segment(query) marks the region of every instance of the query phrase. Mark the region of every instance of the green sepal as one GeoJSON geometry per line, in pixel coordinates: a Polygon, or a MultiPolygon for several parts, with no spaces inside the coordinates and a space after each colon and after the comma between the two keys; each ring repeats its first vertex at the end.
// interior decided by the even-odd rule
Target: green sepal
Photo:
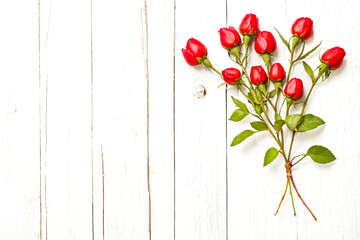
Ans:
{"type": "Polygon", "coordinates": [[[294,34],[296,35],[293,35],[292,42],[292,51],[294,51],[295,47],[298,45],[301,40],[301,39],[298,35],[294,34]]]}
{"type": "Polygon", "coordinates": [[[306,58],[307,57],[319,47],[322,43],[321,41],[319,44],[305,54],[304,55],[300,54],[300,55],[295,61],[301,60],[306,58]]]}
{"type": "Polygon", "coordinates": [[[267,92],[265,84],[261,83],[259,84],[258,84],[257,88],[259,89],[262,94],[264,94],[265,97],[267,94],[267,92]]]}
{"type": "Polygon", "coordinates": [[[281,89],[282,89],[282,80],[278,80],[280,81],[273,82],[276,93],[281,89]]]}
{"type": "Polygon", "coordinates": [[[255,92],[257,97],[259,101],[262,101],[263,99],[262,91],[260,91],[259,86],[260,84],[255,88],[255,92]]]}
{"type": "Polygon", "coordinates": [[[277,91],[276,93],[276,89],[274,89],[269,93],[269,97],[272,98],[276,95],[277,91]]]}
{"type": "Polygon", "coordinates": [[[314,73],[311,67],[304,61],[303,62],[303,66],[305,70],[310,77],[313,82],[314,80],[314,73]]]}
{"type": "Polygon", "coordinates": [[[257,114],[262,115],[260,114],[264,112],[263,111],[260,104],[255,104],[254,108],[257,114]]]}
{"type": "Polygon", "coordinates": [[[233,47],[229,50],[231,52],[229,53],[237,58],[235,59],[240,59],[240,49],[238,45],[233,47]]]}
{"type": "Polygon", "coordinates": [[[200,61],[200,63],[206,66],[206,67],[210,67],[211,69],[212,65],[209,59],[205,56],[206,57],[203,57],[200,61]]]}
{"type": "Polygon", "coordinates": [[[245,46],[245,48],[249,48],[248,47],[250,43],[252,38],[250,38],[252,37],[246,34],[244,35],[243,36],[243,42],[245,46]]]}
{"type": "Polygon", "coordinates": [[[285,40],[285,39],[275,27],[274,29],[276,30],[282,41],[286,46],[289,51],[290,52],[291,52],[289,44],[287,40],[285,40]]]}
{"type": "Polygon", "coordinates": [[[267,69],[269,68],[270,58],[270,53],[264,53],[261,55],[267,69]]]}
{"type": "Polygon", "coordinates": [[[260,102],[257,96],[257,94],[254,89],[250,88],[250,92],[252,96],[254,101],[256,104],[260,104],[260,102]]]}

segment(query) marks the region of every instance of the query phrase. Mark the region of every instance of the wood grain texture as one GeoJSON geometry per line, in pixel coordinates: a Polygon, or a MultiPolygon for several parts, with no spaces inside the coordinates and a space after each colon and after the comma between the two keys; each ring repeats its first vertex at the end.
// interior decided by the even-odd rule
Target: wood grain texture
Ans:
{"type": "MultiPolygon", "coordinates": [[[[296,239],[297,233],[297,219],[293,215],[290,198],[287,194],[279,213],[274,217],[275,212],[285,188],[286,182],[286,175],[284,165],[280,155],[273,163],[265,168],[263,168],[263,161],[266,150],[272,147],[278,147],[277,144],[269,134],[265,132],[260,132],[245,141],[238,146],[230,148],[228,153],[229,159],[228,173],[229,183],[229,239],[296,239]]],[[[280,62],[287,71],[289,65],[287,61],[288,55],[273,27],[277,27],[284,34],[290,37],[288,32],[290,27],[285,25],[286,18],[286,7],[282,1],[263,2],[262,0],[249,2],[246,8],[241,7],[241,2],[228,0],[228,24],[238,29],[242,19],[247,13],[252,12],[258,16],[260,29],[270,31],[273,33],[277,41],[277,49],[274,54],[275,58],[272,61],[280,62]],[[274,9],[285,14],[279,14],[269,15],[269,9],[274,9]]],[[[240,123],[228,122],[228,142],[231,143],[233,138],[238,134],[245,129],[252,129],[249,123],[257,119],[249,116],[240,123]]],[[[228,119],[236,108],[230,97],[232,95],[236,96],[241,101],[246,102],[242,94],[235,89],[230,87],[228,97],[228,119]]],[[[255,51],[252,44],[248,69],[249,72],[252,65],[261,65],[265,68],[262,58],[255,51]]],[[[293,18],[288,24],[292,24],[293,18]]],[[[253,108],[248,104],[249,109],[253,108]]]]}
{"type": "Polygon", "coordinates": [[[174,106],[174,42],[174,14],[175,10],[174,1],[164,0],[147,0],[148,45],[148,60],[149,82],[149,152],[151,196],[151,227],[152,239],[161,240],[174,239],[174,106]]]}
{"type": "Polygon", "coordinates": [[[181,53],[181,48],[185,48],[188,38],[193,37],[203,42],[209,49],[208,56],[216,68],[223,68],[223,61],[227,56],[219,45],[218,29],[226,24],[226,8],[225,1],[177,1],[176,6],[176,35],[175,102],[175,215],[175,239],[193,239],[206,240],[215,239],[219,240],[226,239],[226,121],[226,97],[224,88],[219,89],[215,88],[221,84],[220,77],[200,66],[192,67],[186,64],[181,53]],[[207,92],[205,98],[197,99],[193,94],[197,86],[203,85],[207,92]]]}
{"type": "Polygon", "coordinates": [[[148,158],[147,135],[147,97],[148,75],[147,30],[146,2],[141,0],[127,2],[111,0],[93,0],[93,58],[94,102],[94,154],[95,204],[96,238],[101,239],[99,229],[101,221],[102,208],[101,171],[101,155],[100,150],[102,145],[104,152],[105,219],[104,230],[106,239],[127,239],[142,240],[149,239],[149,197],[147,181],[147,164],[148,158]]]}
{"type": "MultiPolygon", "coordinates": [[[[234,23],[238,24],[247,11],[254,11],[259,16],[261,29],[273,31],[278,43],[278,48],[275,54],[275,61],[279,61],[288,69],[288,61],[289,55],[272,27],[276,27],[289,38],[291,25],[296,18],[303,16],[311,17],[314,21],[314,36],[306,42],[309,48],[323,40],[321,51],[317,51],[306,61],[314,68],[319,64],[318,55],[331,47],[340,45],[346,49],[347,53],[346,59],[341,69],[334,72],[326,82],[320,84],[316,88],[306,112],[320,115],[326,122],[326,126],[322,129],[317,129],[312,132],[297,134],[293,155],[305,152],[311,146],[315,144],[323,145],[331,149],[339,159],[334,164],[320,166],[307,159],[293,170],[293,174],[299,190],[303,197],[319,220],[315,222],[296,196],[297,217],[292,217],[292,212],[289,195],[287,195],[278,215],[272,217],[285,186],[285,171],[281,157],[265,169],[261,168],[265,150],[270,147],[273,140],[267,137],[257,136],[250,139],[237,149],[229,149],[229,239],[236,239],[240,237],[255,239],[358,239],[359,213],[356,204],[359,198],[358,193],[352,190],[357,188],[357,174],[359,170],[357,162],[359,154],[357,149],[349,147],[359,141],[358,114],[358,103],[352,100],[359,88],[358,83],[352,81],[353,74],[358,75],[358,59],[350,52],[358,47],[359,29],[350,29],[346,22],[350,21],[359,22],[358,15],[359,8],[358,4],[351,1],[341,6],[340,12],[336,2],[331,3],[323,1],[317,2],[321,7],[314,7],[313,2],[307,1],[300,2],[274,1],[267,3],[260,1],[255,1],[239,16],[237,9],[240,7],[236,1],[228,1],[228,8],[229,24],[234,23]],[[274,9],[285,14],[267,15],[268,9],[274,9]],[[238,191],[242,187],[245,191],[238,191]]],[[[301,77],[304,81],[306,95],[310,85],[310,81],[300,63],[296,65],[291,77],[301,77]]],[[[247,125],[247,121],[240,124],[229,124],[229,142],[236,133],[235,126],[242,129],[247,125]]],[[[263,64],[260,57],[252,57],[253,65],[263,64]]],[[[229,114],[235,108],[229,104],[229,114]]]]}
{"type": "Polygon", "coordinates": [[[85,0],[76,2],[68,1],[40,0],[40,55],[42,110],[42,141],[44,161],[43,174],[46,174],[46,195],[43,199],[46,203],[43,218],[46,224],[43,233],[43,239],[92,239],[92,210],[91,153],[91,63],[90,53],[91,49],[90,2],[85,0]]]}
{"type": "Polygon", "coordinates": [[[35,1],[1,1],[0,6],[0,31],[2,36],[0,40],[0,160],[0,231],[1,239],[38,239],[40,230],[40,151],[39,94],[38,51],[38,9],[35,1]]]}
{"type": "MultiPolygon", "coordinates": [[[[359,151],[360,133],[359,74],[360,63],[358,52],[360,45],[360,3],[354,0],[336,1],[318,1],[256,0],[247,2],[232,0],[141,0],[127,1],[105,0],[50,0],[28,1],[15,0],[0,3],[0,105],[0,231],[1,239],[64,239],[187,240],[284,239],[288,240],[327,239],[360,239],[360,202],[359,151]],[[238,29],[241,19],[250,11],[259,17],[261,30],[272,31],[278,43],[273,62],[281,62],[287,71],[289,55],[273,27],[278,28],[285,37],[290,38],[290,26],[297,17],[306,16],[314,19],[314,36],[307,41],[308,50],[322,40],[322,46],[306,61],[314,68],[319,64],[318,56],[332,46],[343,46],[347,53],[343,66],[315,88],[305,112],[319,115],[327,124],[311,132],[296,134],[293,155],[302,153],[316,143],[330,148],[338,159],[330,165],[319,166],[307,158],[293,169],[293,175],[300,193],[318,218],[316,223],[295,195],[297,217],[293,217],[290,198],[288,193],[277,217],[273,216],[285,187],[286,178],[283,161],[280,156],[266,168],[262,167],[265,150],[277,145],[266,133],[258,133],[236,147],[229,147],[233,137],[245,129],[250,129],[250,116],[238,123],[227,121],[235,107],[230,96],[235,96],[246,102],[234,87],[218,87],[222,82],[218,75],[201,66],[189,67],[184,60],[181,52],[190,36],[200,40],[207,46],[209,59],[218,70],[236,66],[219,43],[218,29],[227,25],[238,29]],[[200,99],[201,89],[206,90],[206,95],[200,99]]],[[[310,80],[299,62],[290,76],[303,78],[306,95],[310,86],[310,80]]],[[[263,64],[261,57],[252,50],[249,66],[263,64]]]]}

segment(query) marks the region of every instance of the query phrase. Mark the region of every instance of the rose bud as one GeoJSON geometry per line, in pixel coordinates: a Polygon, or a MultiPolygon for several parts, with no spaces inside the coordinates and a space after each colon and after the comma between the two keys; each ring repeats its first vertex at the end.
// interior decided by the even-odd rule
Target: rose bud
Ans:
{"type": "Polygon", "coordinates": [[[224,80],[227,84],[232,85],[236,84],[239,79],[241,75],[241,73],[238,69],[234,68],[228,68],[222,71],[222,75],[224,80]]]}
{"type": "Polygon", "coordinates": [[[221,28],[219,31],[221,44],[225,49],[229,49],[240,44],[241,40],[239,33],[232,27],[228,27],[230,28],[221,28]]]}
{"type": "Polygon", "coordinates": [[[255,43],[255,50],[258,54],[271,53],[275,51],[276,47],[276,41],[274,37],[271,32],[264,31],[260,31],[256,38],[255,43]]]}
{"type": "Polygon", "coordinates": [[[240,25],[239,30],[242,35],[246,35],[253,36],[257,34],[259,30],[258,27],[258,19],[256,15],[251,13],[246,15],[245,16],[242,20],[240,25]]]}
{"type": "Polygon", "coordinates": [[[292,78],[287,84],[284,91],[285,95],[295,100],[298,99],[300,99],[303,95],[303,84],[301,79],[297,78],[292,78]]]}
{"type": "Polygon", "coordinates": [[[262,66],[260,65],[258,66],[254,66],[251,68],[250,77],[252,83],[256,85],[261,83],[265,83],[266,82],[268,78],[266,73],[262,66]]]}
{"type": "Polygon", "coordinates": [[[199,41],[193,38],[190,38],[187,42],[186,49],[182,49],[182,51],[184,58],[189,65],[194,66],[200,64],[201,62],[200,60],[205,57],[206,57],[207,53],[207,49],[206,46],[199,41]]]}
{"type": "Polygon", "coordinates": [[[277,81],[282,81],[285,77],[285,71],[283,67],[280,63],[276,63],[272,65],[270,70],[269,77],[272,81],[276,82],[277,81]]]}
{"type": "Polygon", "coordinates": [[[329,68],[334,69],[336,69],[340,67],[346,54],[346,53],[343,48],[338,47],[334,47],[334,48],[329,49],[322,54],[321,60],[327,64],[329,68]]]}
{"type": "Polygon", "coordinates": [[[292,26],[291,31],[291,33],[298,36],[304,40],[305,40],[311,37],[313,30],[313,21],[309,18],[305,17],[301,17],[296,20],[292,26]]]}

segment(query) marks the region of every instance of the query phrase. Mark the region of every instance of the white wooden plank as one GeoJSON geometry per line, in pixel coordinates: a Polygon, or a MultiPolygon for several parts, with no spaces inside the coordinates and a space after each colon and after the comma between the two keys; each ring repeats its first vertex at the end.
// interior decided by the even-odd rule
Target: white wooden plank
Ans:
{"type": "Polygon", "coordinates": [[[174,100],[174,41],[174,1],[162,0],[149,0],[147,3],[148,40],[149,68],[149,148],[151,199],[151,227],[152,239],[163,240],[174,239],[174,100]]]}
{"type": "MultiPolygon", "coordinates": [[[[296,239],[297,233],[297,218],[293,216],[293,212],[289,194],[287,194],[278,214],[274,218],[274,214],[277,208],[286,185],[286,174],[284,166],[284,161],[280,156],[270,165],[263,169],[263,161],[266,150],[271,147],[277,147],[276,143],[270,135],[264,132],[255,135],[245,141],[238,146],[230,148],[228,153],[229,159],[228,169],[229,207],[229,239],[296,239]]],[[[278,28],[283,35],[291,37],[290,28],[293,20],[287,21],[287,11],[286,6],[283,1],[274,1],[268,2],[260,0],[248,2],[245,10],[239,1],[228,0],[228,24],[238,29],[242,18],[248,13],[253,13],[257,15],[259,19],[260,30],[271,31],[276,39],[277,43],[277,49],[274,54],[276,58],[271,61],[281,63],[287,71],[289,66],[288,61],[289,55],[273,27],[278,28]],[[282,14],[269,14],[273,12],[282,14]]],[[[228,143],[231,143],[234,137],[242,131],[246,129],[251,129],[250,122],[257,120],[249,116],[239,123],[228,122],[228,143]]],[[[236,108],[231,99],[231,95],[237,96],[241,101],[246,102],[242,94],[234,89],[230,88],[228,96],[228,119],[236,108]]],[[[255,51],[252,43],[248,72],[253,65],[261,65],[265,68],[263,61],[260,56],[255,51]]],[[[249,103],[249,109],[253,109],[249,103]]]]}
{"type": "Polygon", "coordinates": [[[40,146],[39,90],[38,55],[38,14],[37,1],[1,1],[0,6],[0,29],[2,36],[0,40],[0,130],[0,156],[1,160],[0,175],[0,234],[2,239],[38,239],[40,231],[40,146]]]}
{"type": "Polygon", "coordinates": [[[208,55],[214,66],[220,70],[226,66],[224,62],[227,57],[219,42],[218,30],[226,24],[226,1],[176,1],[176,66],[175,73],[176,77],[175,96],[175,181],[175,239],[226,239],[226,103],[225,88],[217,89],[217,86],[221,84],[220,78],[214,73],[207,71],[202,67],[191,67],[184,61],[180,48],[184,48],[188,39],[193,37],[203,42],[208,48],[208,55]],[[194,97],[192,91],[199,85],[203,85],[207,92],[206,96],[200,100],[194,97]]]}
{"type": "MultiPolygon", "coordinates": [[[[147,60],[146,13],[145,2],[141,0],[135,1],[93,0],[93,57],[94,91],[94,167],[96,182],[101,179],[97,174],[101,168],[100,150],[102,145],[104,150],[105,188],[105,200],[104,233],[105,239],[149,239],[149,198],[147,182],[147,162],[148,158],[147,141],[147,60]]],[[[95,186],[95,216],[101,216],[102,209],[101,187],[97,182],[95,186]]],[[[96,239],[103,239],[98,234],[100,230],[96,223],[96,239]]]]}
{"type": "Polygon", "coordinates": [[[59,239],[92,239],[92,196],[91,173],[91,59],[91,24],[90,1],[85,0],[77,1],[62,1],[40,0],[41,17],[41,37],[40,41],[41,53],[41,74],[43,119],[46,119],[42,128],[45,149],[44,160],[46,164],[46,195],[47,213],[44,218],[47,224],[47,228],[42,238],[59,239]]]}
{"type": "MultiPolygon", "coordinates": [[[[359,107],[358,94],[360,86],[358,81],[354,81],[360,73],[358,56],[355,50],[360,48],[359,39],[360,33],[359,28],[353,28],[349,22],[356,24],[360,21],[359,14],[360,4],[355,1],[345,1],[340,4],[336,1],[319,1],[315,2],[306,1],[302,3],[288,2],[289,16],[297,16],[301,14],[306,14],[314,20],[314,36],[311,42],[314,45],[322,39],[321,54],[327,49],[336,46],[340,46],[344,48],[347,54],[344,63],[340,69],[335,71],[327,81],[316,87],[306,111],[322,117],[326,123],[325,127],[307,134],[298,134],[295,141],[299,149],[293,154],[305,152],[312,145],[318,144],[328,147],[338,159],[332,165],[320,166],[307,159],[294,172],[294,177],[301,193],[318,218],[317,222],[313,221],[305,208],[298,202],[299,221],[298,226],[298,239],[358,239],[360,235],[360,222],[359,218],[360,214],[359,204],[360,194],[354,189],[359,189],[360,180],[358,174],[360,169],[359,160],[359,150],[356,146],[359,141],[359,107]],[[307,7],[311,4],[311,8],[307,7]]],[[[319,57],[315,55],[308,61],[311,66],[317,66],[319,57]]],[[[309,89],[309,79],[306,79],[308,83],[306,88],[309,89]]],[[[300,66],[301,74],[305,76],[300,66]]]]}
{"type": "MultiPolygon", "coordinates": [[[[324,118],[327,127],[308,133],[296,135],[294,154],[304,153],[311,145],[319,144],[329,147],[338,158],[337,163],[326,166],[318,166],[309,159],[304,161],[293,173],[298,188],[303,197],[318,218],[316,223],[300,201],[296,198],[297,217],[293,219],[288,195],[277,217],[271,218],[273,207],[277,204],[284,188],[283,164],[278,160],[266,169],[261,169],[263,154],[263,143],[271,143],[271,139],[254,139],[235,150],[229,150],[229,239],[235,239],[240,237],[255,239],[266,239],[270,238],[283,239],[355,239],[359,237],[358,226],[359,224],[358,194],[352,190],[358,188],[358,181],[355,172],[359,170],[359,166],[356,162],[359,156],[358,150],[348,148],[353,143],[359,141],[359,130],[357,122],[350,119],[359,119],[358,103],[353,100],[359,89],[357,82],[350,83],[350,79],[359,74],[357,68],[358,62],[349,49],[358,49],[358,30],[353,30],[347,23],[349,18],[358,23],[358,4],[350,1],[340,12],[336,1],[304,2],[289,2],[284,6],[282,1],[265,3],[261,1],[255,1],[250,9],[256,9],[260,20],[261,29],[276,27],[285,35],[290,36],[290,26],[296,18],[303,16],[311,17],[314,21],[314,36],[307,41],[309,46],[315,46],[319,41],[323,40],[322,52],[331,47],[339,45],[345,48],[348,54],[342,69],[335,72],[328,81],[318,86],[308,106],[308,112],[314,113],[324,118]],[[261,200],[260,204],[255,204],[245,195],[233,196],[234,188],[238,188],[236,182],[248,182],[247,190],[255,201],[261,200]],[[238,163],[236,157],[241,155],[243,159],[258,159],[257,164],[245,162],[238,163]],[[236,171],[246,168],[247,173],[240,174],[240,180],[233,181],[236,171]],[[344,90],[340,88],[346,84],[352,84],[351,88],[344,90]],[[271,12],[283,12],[286,14],[267,15],[271,12]],[[245,149],[255,144],[255,148],[247,151],[245,149]],[[263,6],[264,12],[255,6],[263,6]],[[350,69],[349,62],[355,62],[350,69]],[[244,201],[248,209],[244,210],[244,201]],[[259,193],[253,193],[255,188],[259,193]],[[354,105],[347,105],[352,101],[354,105]]],[[[305,94],[310,86],[310,82],[301,65],[297,65],[292,75],[304,79],[305,94]]],[[[236,1],[229,1],[228,5],[229,13],[229,25],[233,16],[241,18],[245,14],[231,13],[232,9],[237,9],[236,1]]],[[[318,64],[318,52],[306,62],[315,68],[318,64]]],[[[280,39],[276,36],[279,48],[276,55],[281,55],[280,60],[285,52],[280,39]]],[[[228,129],[229,141],[235,136],[231,126],[245,125],[241,124],[230,124],[228,129]]],[[[258,57],[253,64],[258,64],[262,62],[258,57]]],[[[229,108],[235,109],[229,103],[229,108]]]]}

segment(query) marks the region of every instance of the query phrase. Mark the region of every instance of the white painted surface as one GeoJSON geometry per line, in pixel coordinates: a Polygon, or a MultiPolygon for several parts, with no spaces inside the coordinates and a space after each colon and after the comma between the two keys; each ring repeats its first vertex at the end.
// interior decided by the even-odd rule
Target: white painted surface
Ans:
{"type": "MultiPolygon", "coordinates": [[[[359,65],[360,31],[358,27],[360,4],[353,0],[340,4],[336,1],[270,1],[258,0],[246,3],[233,0],[131,1],[100,0],[62,1],[56,0],[22,1],[0,2],[0,152],[0,239],[153,239],[157,240],[294,239],[360,239],[360,194],[359,133],[359,65]],[[335,163],[327,166],[318,166],[308,159],[294,169],[293,174],[300,192],[318,218],[316,223],[296,197],[297,217],[293,217],[290,200],[287,195],[277,217],[273,216],[285,185],[285,171],[280,157],[268,167],[262,168],[264,151],[274,145],[273,140],[264,134],[260,134],[233,148],[228,147],[234,136],[249,126],[250,118],[238,124],[227,121],[234,108],[230,95],[240,96],[234,89],[216,88],[221,82],[217,76],[201,67],[190,67],[184,61],[181,52],[188,38],[195,37],[207,45],[212,63],[220,70],[233,65],[220,45],[217,30],[227,24],[237,28],[243,16],[250,11],[258,15],[261,29],[272,31],[278,41],[276,60],[288,67],[288,55],[272,27],[277,27],[285,36],[290,37],[290,26],[297,17],[308,16],[314,20],[314,35],[307,44],[313,46],[323,39],[322,51],[337,45],[344,47],[348,55],[341,69],[333,73],[330,79],[317,87],[306,112],[315,113],[326,121],[326,126],[309,133],[300,134],[296,137],[294,153],[301,153],[314,144],[321,144],[331,149],[338,159],[335,163]],[[208,93],[201,99],[194,98],[192,91],[199,85],[203,85],[208,93]]],[[[303,78],[306,91],[309,87],[309,80],[299,63],[291,75],[303,78]]],[[[307,62],[313,67],[318,63],[318,51],[307,62]]],[[[253,53],[250,64],[262,64],[260,57],[253,53]]]]}

